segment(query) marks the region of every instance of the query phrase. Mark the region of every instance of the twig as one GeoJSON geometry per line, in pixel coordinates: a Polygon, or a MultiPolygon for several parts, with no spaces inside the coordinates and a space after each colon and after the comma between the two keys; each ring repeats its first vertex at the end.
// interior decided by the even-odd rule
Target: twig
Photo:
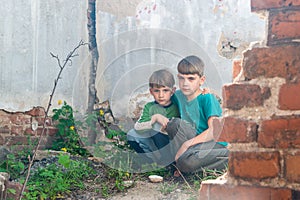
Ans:
{"type": "Polygon", "coordinates": [[[74,54],[80,47],[87,44],[88,43],[85,43],[81,40],[77,46],[68,54],[62,65],[61,64],[59,57],[50,52],[50,55],[57,60],[58,65],[60,68],[58,75],[54,82],[54,86],[50,95],[50,97],[43,121],[43,126],[41,136],[40,134],[39,139],[32,156],[32,158],[30,158],[30,155],[28,155],[29,163],[27,174],[20,193],[19,200],[21,200],[27,183],[30,175],[30,171],[34,161],[42,139],[45,131],[45,126],[48,115],[51,105],[51,104],[59,79],[61,79],[61,74],[68,62],[70,62],[70,64],[72,64],[72,60],[71,59],[76,56],[78,56],[78,54],[74,54]]]}
{"type": "Polygon", "coordinates": [[[187,181],[181,172],[177,167],[175,164],[172,164],[176,169],[179,173],[181,177],[182,177],[184,181],[187,185],[189,188],[190,189],[192,190],[192,188],[187,181]]]}

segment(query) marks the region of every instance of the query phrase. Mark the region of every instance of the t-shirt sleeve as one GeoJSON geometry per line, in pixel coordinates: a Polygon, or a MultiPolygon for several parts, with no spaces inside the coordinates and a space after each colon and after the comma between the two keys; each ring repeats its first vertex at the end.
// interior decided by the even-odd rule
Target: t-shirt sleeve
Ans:
{"type": "Polygon", "coordinates": [[[206,98],[206,106],[205,104],[204,109],[206,115],[207,121],[210,117],[214,116],[217,116],[218,117],[222,115],[222,110],[219,102],[215,96],[216,95],[211,94],[207,94],[208,96],[208,98],[206,98]]]}
{"type": "Polygon", "coordinates": [[[141,115],[137,122],[142,123],[140,122],[144,122],[151,121],[150,110],[152,103],[147,103],[144,107],[142,111],[141,115]]]}

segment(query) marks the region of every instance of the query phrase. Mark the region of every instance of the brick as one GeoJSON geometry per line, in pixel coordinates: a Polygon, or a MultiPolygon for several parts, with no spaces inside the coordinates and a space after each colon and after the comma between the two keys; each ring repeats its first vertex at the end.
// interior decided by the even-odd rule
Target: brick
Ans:
{"type": "Polygon", "coordinates": [[[223,96],[223,107],[228,108],[234,110],[238,110],[244,107],[250,107],[263,106],[264,100],[269,98],[271,94],[270,89],[271,88],[264,88],[262,89],[259,85],[249,84],[231,84],[227,85],[224,85],[222,94],[223,96]]]}
{"type": "Polygon", "coordinates": [[[287,200],[292,199],[292,192],[290,189],[282,188],[260,187],[261,186],[238,186],[240,185],[235,186],[227,184],[221,184],[213,183],[210,181],[204,181],[201,185],[199,192],[199,199],[204,200],[255,200],[287,200]]]}
{"type": "Polygon", "coordinates": [[[25,112],[25,114],[36,117],[39,116],[45,116],[45,109],[42,107],[34,107],[34,108],[30,110],[25,112]]]}
{"type": "Polygon", "coordinates": [[[0,134],[0,145],[4,145],[5,143],[5,137],[4,139],[5,135],[4,134],[0,134]]]}
{"type": "Polygon", "coordinates": [[[10,128],[6,125],[2,126],[0,126],[0,134],[5,134],[10,133],[10,128]]]}
{"type": "Polygon", "coordinates": [[[248,120],[238,119],[240,118],[229,117],[225,117],[227,118],[215,118],[213,121],[213,131],[214,137],[216,141],[224,141],[232,143],[243,143],[256,142],[257,136],[257,124],[248,120]]]}
{"type": "Polygon", "coordinates": [[[251,10],[252,12],[262,10],[267,10],[275,8],[289,8],[297,6],[300,6],[300,0],[262,0],[251,0],[251,10]]]}
{"type": "Polygon", "coordinates": [[[24,133],[24,131],[23,126],[12,125],[11,128],[11,135],[23,135],[24,133]]]}
{"type": "Polygon", "coordinates": [[[26,128],[24,132],[24,135],[35,136],[36,132],[35,134],[35,130],[34,132],[31,128],[26,128]]]}
{"type": "Polygon", "coordinates": [[[245,52],[243,62],[243,72],[246,80],[254,79],[262,76],[265,78],[271,78],[278,77],[285,78],[289,82],[295,82],[300,79],[300,46],[285,45],[287,46],[275,46],[267,48],[254,48],[245,52]]]}
{"type": "Polygon", "coordinates": [[[285,159],[284,157],[285,163],[285,173],[287,181],[291,183],[300,183],[300,170],[299,166],[300,160],[300,152],[296,152],[298,153],[289,154],[285,155],[285,159]]]}
{"type": "Polygon", "coordinates": [[[280,172],[279,152],[275,151],[276,152],[239,152],[231,151],[230,153],[228,165],[229,173],[233,176],[237,178],[245,179],[250,180],[248,179],[258,180],[270,178],[274,178],[279,176],[280,172]]]}
{"type": "Polygon", "coordinates": [[[46,127],[43,133],[43,127],[38,127],[36,131],[35,132],[39,137],[42,133],[43,135],[44,137],[47,133],[47,129],[46,127]]]}
{"type": "Polygon", "coordinates": [[[21,125],[30,124],[31,122],[30,117],[25,115],[22,113],[14,113],[16,114],[11,114],[9,118],[10,118],[10,122],[13,124],[17,125],[21,125]]]}
{"type": "Polygon", "coordinates": [[[11,115],[3,110],[0,110],[0,127],[2,125],[6,125],[10,124],[10,120],[9,117],[11,115]]]}
{"type": "Polygon", "coordinates": [[[9,136],[11,137],[6,137],[5,139],[6,141],[5,142],[9,145],[7,146],[16,145],[28,145],[30,140],[33,142],[34,141],[36,141],[36,138],[32,137],[30,137],[30,139],[26,136],[9,136]]]}
{"type": "Polygon", "coordinates": [[[300,80],[298,84],[285,84],[281,86],[279,93],[279,97],[278,101],[279,109],[284,110],[300,110],[300,80]]]}
{"type": "Polygon", "coordinates": [[[265,120],[261,122],[260,128],[258,134],[258,138],[257,142],[260,147],[271,148],[300,148],[300,116],[296,116],[287,118],[286,115],[285,117],[281,117],[277,119],[265,120]]]}
{"type": "Polygon", "coordinates": [[[232,74],[233,80],[240,74],[242,67],[242,60],[234,60],[233,63],[233,69],[232,74]]]}
{"type": "Polygon", "coordinates": [[[277,11],[272,10],[269,15],[268,32],[267,46],[268,45],[274,45],[293,42],[294,39],[300,39],[300,7],[299,10],[277,11]]]}
{"type": "Polygon", "coordinates": [[[48,136],[55,136],[58,131],[58,129],[56,128],[49,127],[48,130],[47,134],[48,132],[48,136]]]}

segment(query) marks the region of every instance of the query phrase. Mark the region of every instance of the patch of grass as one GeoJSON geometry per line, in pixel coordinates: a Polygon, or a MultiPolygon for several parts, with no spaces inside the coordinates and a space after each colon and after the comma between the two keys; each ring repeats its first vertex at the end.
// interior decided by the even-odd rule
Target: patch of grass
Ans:
{"type": "Polygon", "coordinates": [[[95,172],[88,164],[82,161],[71,160],[69,155],[60,155],[58,158],[58,163],[53,163],[44,168],[39,168],[35,173],[34,171],[27,184],[27,190],[24,194],[25,199],[35,200],[36,199],[53,199],[62,198],[64,194],[66,194],[75,189],[84,189],[85,187],[83,180],[88,177],[95,172]]]}
{"type": "Polygon", "coordinates": [[[170,194],[171,192],[175,191],[176,188],[177,190],[178,185],[178,181],[177,183],[171,182],[172,183],[164,182],[160,184],[159,191],[164,195],[170,194]]]}

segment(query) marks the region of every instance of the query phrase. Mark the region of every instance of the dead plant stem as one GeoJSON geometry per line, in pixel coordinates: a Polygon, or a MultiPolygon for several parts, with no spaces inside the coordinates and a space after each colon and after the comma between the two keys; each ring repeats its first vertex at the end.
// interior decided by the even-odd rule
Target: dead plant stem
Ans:
{"type": "Polygon", "coordinates": [[[77,46],[67,55],[65,60],[64,60],[62,65],[61,62],[58,56],[59,55],[54,55],[54,54],[50,52],[51,56],[57,60],[58,65],[60,69],[58,73],[57,78],[55,79],[53,88],[51,93],[50,96],[48,104],[43,121],[43,125],[42,132],[39,137],[39,139],[37,145],[36,145],[32,156],[30,159],[30,155],[28,156],[29,162],[28,170],[26,176],[26,178],[22,186],[22,188],[19,196],[19,200],[21,200],[23,196],[24,191],[26,187],[26,185],[30,176],[30,171],[34,161],[42,139],[44,135],[45,129],[49,111],[52,104],[52,102],[53,96],[56,90],[59,79],[61,79],[61,75],[63,70],[64,70],[67,65],[67,64],[72,65],[72,58],[76,56],[78,56],[78,54],[75,54],[78,49],[82,46],[88,44],[86,43],[85,43],[81,40],[77,46]]]}

